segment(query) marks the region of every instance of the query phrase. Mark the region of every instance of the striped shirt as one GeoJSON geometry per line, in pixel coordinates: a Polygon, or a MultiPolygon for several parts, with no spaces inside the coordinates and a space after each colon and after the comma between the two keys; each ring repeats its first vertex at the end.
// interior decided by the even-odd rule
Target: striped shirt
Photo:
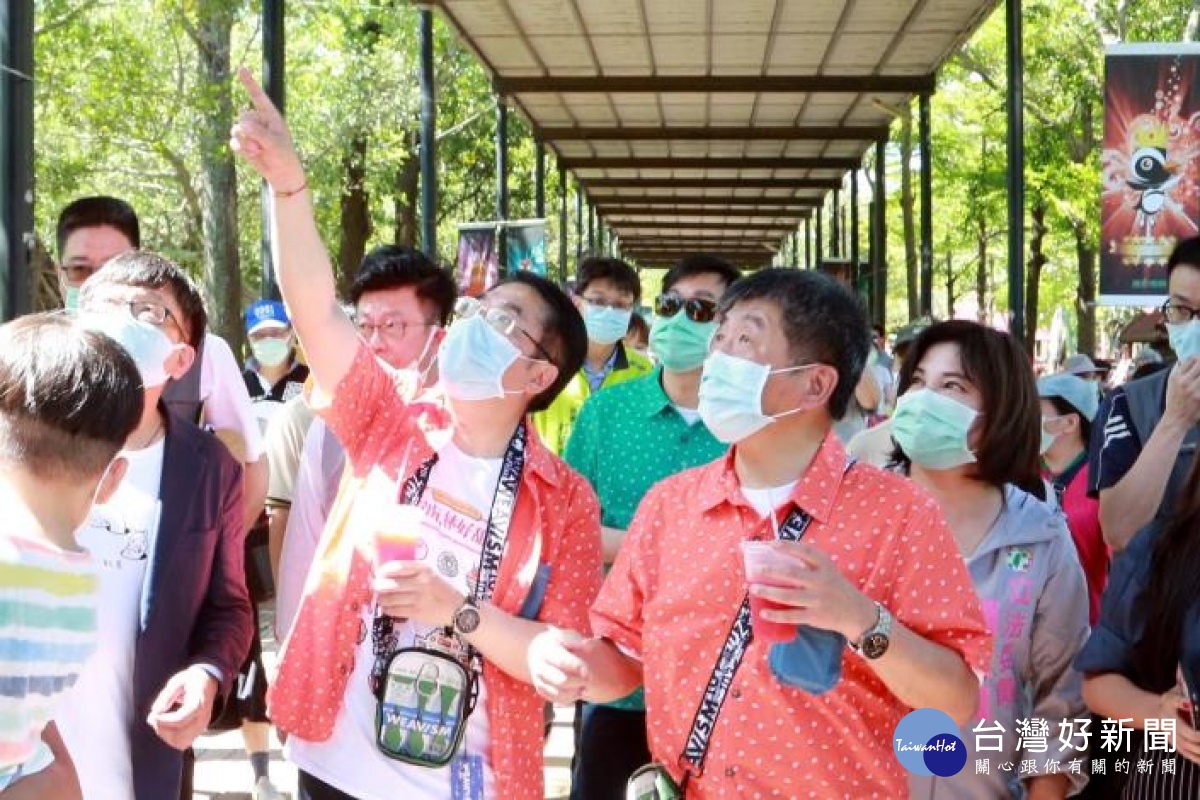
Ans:
{"type": "Polygon", "coordinates": [[[95,649],[97,581],[93,563],[87,553],[63,551],[44,541],[8,535],[0,538],[0,788],[15,779],[24,764],[26,774],[50,763],[40,737],[45,726],[53,717],[57,700],[74,683],[85,661],[95,649]]]}

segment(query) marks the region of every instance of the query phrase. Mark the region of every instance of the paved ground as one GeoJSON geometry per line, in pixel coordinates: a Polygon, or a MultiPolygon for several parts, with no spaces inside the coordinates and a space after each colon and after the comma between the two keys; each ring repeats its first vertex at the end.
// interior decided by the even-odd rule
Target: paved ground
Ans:
{"type": "MultiPolygon", "coordinates": [[[[196,744],[197,760],[195,778],[195,800],[251,800],[252,771],[244,750],[240,732],[235,732],[203,737],[196,744]]],[[[569,766],[572,749],[572,708],[559,708],[546,750],[546,800],[561,800],[567,797],[569,790],[569,766]]],[[[279,743],[272,736],[271,771],[272,781],[291,798],[296,798],[296,770],[283,759],[279,743]]],[[[264,660],[269,674],[274,671],[277,646],[270,632],[273,621],[273,609],[268,605],[262,609],[261,620],[264,630],[264,660]]]]}

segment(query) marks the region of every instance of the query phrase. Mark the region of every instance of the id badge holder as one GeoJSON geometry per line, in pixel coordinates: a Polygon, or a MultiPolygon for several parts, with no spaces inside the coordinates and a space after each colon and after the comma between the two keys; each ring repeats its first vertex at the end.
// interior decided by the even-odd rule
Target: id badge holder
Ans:
{"type": "Polygon", "coordinates": [[[419,647],[400,649],[389,659],[377,701],[376,726],[376,746],[387,757],[418,766],[434,768],[443,767],[452,761],[463,739],[469,715],[473,711],[477,695],[476,677],[471,669],[453,655],[444,651],[419,647]]]}
{"type": "Polygon", "coordinates": [[[682,790],[676,783],[665,766],[660,763],[649,763],[636,770],[627,781],[625,793],[625,800],[683,800],[684,795],[682,790]]]}

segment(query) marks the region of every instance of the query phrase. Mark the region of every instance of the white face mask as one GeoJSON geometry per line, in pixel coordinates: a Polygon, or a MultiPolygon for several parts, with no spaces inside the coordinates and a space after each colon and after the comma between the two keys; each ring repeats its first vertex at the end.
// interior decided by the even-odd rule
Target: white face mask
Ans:
{"type": "Polygon", "coordinates": [[[165,366],[167,360],[179,346],[174,344],[160,329],[149,323],[138,320],[126,312],[114,310],[106,313],[86,312],[80,315],[79,324],[85,328],[105,334],[123,346],[137,365],[145,389],[164,385],[169,378],[165,366]]]}
{"type": "Polygon", "coordinates": [[[497,331],[480,314],[455,321],[449,328],[438,352],[439,379],[450,398],[469,401],[500,398],[509,393],[504,387],[503,378],[509,367],[523,356],[518,348],[507,338],[497,331]]]}
{"type": "Polygon", "coordinates": [[[762,395],[770,376],[806,369],[817,365],[810,364],[777,369],[756,362],[717,351],[710,354],[704,363],[699,391],[699,413],[704,423],[717,439],[724,443],[734,443],[744,440],[781,417],[796,413],[802,409],[797,408],[774,415],[766,415],[762,410],[762,395]]]}

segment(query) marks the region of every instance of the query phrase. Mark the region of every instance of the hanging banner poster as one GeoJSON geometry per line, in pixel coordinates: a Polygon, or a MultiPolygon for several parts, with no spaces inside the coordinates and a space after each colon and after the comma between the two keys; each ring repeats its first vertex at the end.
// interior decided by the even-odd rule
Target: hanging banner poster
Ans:
{"type": "Polygon", "coordinates": [[[1116,45],[1106,50],[1105,122],[1102,157],[1102,191],[1099,302],[1105,305],[1153,306],[1162,302],[1167,294],[1166,263],[1177,241],[1200,233],[1200,46],[1193,44],[1116,45]]]}
{"type": "Polygon", "coordinates": [[[546,221],[543,219],[511,221],[504,223],[507,253],[506,264],[508,273],[520,270],[530,271],[544,276],[547,272],[545,248],[546,232],[546,221]]]}
{"type": "Polygon", "coordinates": [[[498,282],[500,275],[499,255],[497,251],[497,226],[495,222],[462,224],[458,226],[459,240],[456,267],[460,295],[478,297],[498,282]]]}

